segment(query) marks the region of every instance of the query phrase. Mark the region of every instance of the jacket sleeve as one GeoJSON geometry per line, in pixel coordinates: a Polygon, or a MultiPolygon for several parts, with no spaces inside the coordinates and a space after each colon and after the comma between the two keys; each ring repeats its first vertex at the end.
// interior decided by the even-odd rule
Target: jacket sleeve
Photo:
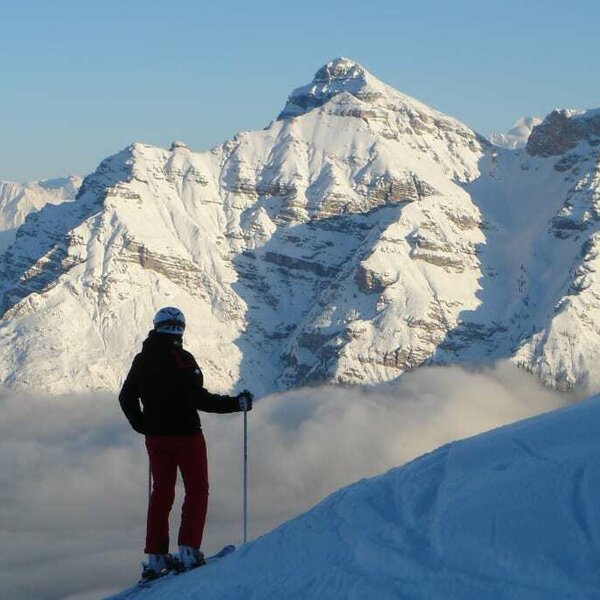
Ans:
{"type": "Polygon", "coordinates": [[[204,412],[226,414],[240,411],[240,406],[239,401],[236,396],[220,395],[211,393],[206,390],[203,385],[203,374],[194,359],[195,367],[193,377],[194,399],[195,407],[199,410],[204,412]]]}
{"type": "Polygon", "coordinates": [[[143,415],[140,404],[139,374],[139,354],[134,360],[130,370],[126,378],[119,395],[119,403],[125,415],[132,427],[137,433],[144,434],[143,415]]]}

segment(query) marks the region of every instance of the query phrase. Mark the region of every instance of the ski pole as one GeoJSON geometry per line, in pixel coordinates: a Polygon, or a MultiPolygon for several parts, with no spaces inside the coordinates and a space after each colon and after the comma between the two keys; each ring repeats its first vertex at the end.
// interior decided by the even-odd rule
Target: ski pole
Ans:
{"type": "Polygon", "coordinates": [[[248,507],[248,427],[247,410],[245,407],[244,412],[244,449],[243,494],[243,541],[245,545],[247,542],[247,529],[248,507]]]}
{"type": "Polygon", "coordinates": [[[148,473],[148,506],[150,503],[151,496],[152,490],[152,477],[151,466],[149,462],[148,473]]]}

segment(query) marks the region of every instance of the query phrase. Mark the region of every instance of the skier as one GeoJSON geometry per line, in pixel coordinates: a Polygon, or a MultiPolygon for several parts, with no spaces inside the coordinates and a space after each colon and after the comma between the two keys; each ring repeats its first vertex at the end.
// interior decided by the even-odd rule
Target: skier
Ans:
{"type": "Polygon", "coordinates": [[[157,312],[153,321],[154,327],[143,344],[142,351],[135,357],[119,396],[119,403],[134,431],[144,435],[150,462],[153,485],[148,511],[145,552],[149,561],[143,565],[142,580],[151,580],[171,570],[191,569],[204,564],[204,556],[200,549],[206,517],[208,498],[208,478],[206,445],[197,411],[228,413],[252,409],[253,396],[246,390],[235,396],[224,396],[210,393],[203,386],[203,375],[194,357],[182,347],[185,319],[182,311],[173,307],[164,307],[157,312]],[[175,486],[178,467],[182,475],[185,491],[178,541],[179,554],[176,558],[169,554],[169,515],[175,496],[175,486]]]}

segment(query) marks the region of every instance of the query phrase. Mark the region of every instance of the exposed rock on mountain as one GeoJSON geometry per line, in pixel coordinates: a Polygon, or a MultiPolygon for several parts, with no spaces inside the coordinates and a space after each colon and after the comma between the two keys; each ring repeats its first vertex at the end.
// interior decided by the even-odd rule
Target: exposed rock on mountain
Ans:
{"type": "Polygon", "coordinates": [[[530,155],[547,157],[561,155],[568,151],[573,150],[581,141],[587,141],[590,145],[595,147],[600,145],[600,109],[582,112],[569,110],[555,110],[538,126],[534,128],[527,142],[527,151],[530,155]]]}
{"type": "Polygon", "coordinates": [[[76,202],[47,207],[26,220],[0,266],[3,315],[0,330],[0,374],[8,384],[60,390],[118,387],[157,307],[178,304],[188,316],[187,344],[205,368],[208,385],[220,391],[249,386],[259,393],[326,380],[345,384],[386,382],[424,363],[485,361],[508,358],[539,374],[546,383],[565,388],[584,383],[598,386],[591,361],[600,349],[600,331],[595,325],[597,208],[600,191],[594,113],[566,115],[582,135],[569,137],[569,151],[555,158],[556,134],[540,134],[552,125],[538,125],[529,152],[498,149],[458,121],[388,87],[349,59],[336,59],[319,70],[312,83],[293,91],[280,117],[262,131],[243,132],[207,153],[193,153],[180,141],[167,150],[136,144],[106,160],[84,182],[76,202]]]}

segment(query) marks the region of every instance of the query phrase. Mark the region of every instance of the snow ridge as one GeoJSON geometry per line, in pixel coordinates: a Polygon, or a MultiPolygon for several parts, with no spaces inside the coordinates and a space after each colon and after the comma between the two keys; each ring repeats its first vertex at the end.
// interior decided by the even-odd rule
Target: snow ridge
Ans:
{"type": "Polygon", "coordinates": [[[596,598],[600,582],[597,564],[597,541],[600,537],[600,511],[596,500],[600,491],[600,480],[597,475],[597,423],[600,418],[600,397],[591,400],[448,445],[385,474],[341,489],[307,512],[253,542],[217,564],[165,582],[143,594],[143,600],[181,598],[209,600],[219,598],[342,598],[363,597],[393,600],[400,597],[424,599],[507,598],[596,598]]]}

